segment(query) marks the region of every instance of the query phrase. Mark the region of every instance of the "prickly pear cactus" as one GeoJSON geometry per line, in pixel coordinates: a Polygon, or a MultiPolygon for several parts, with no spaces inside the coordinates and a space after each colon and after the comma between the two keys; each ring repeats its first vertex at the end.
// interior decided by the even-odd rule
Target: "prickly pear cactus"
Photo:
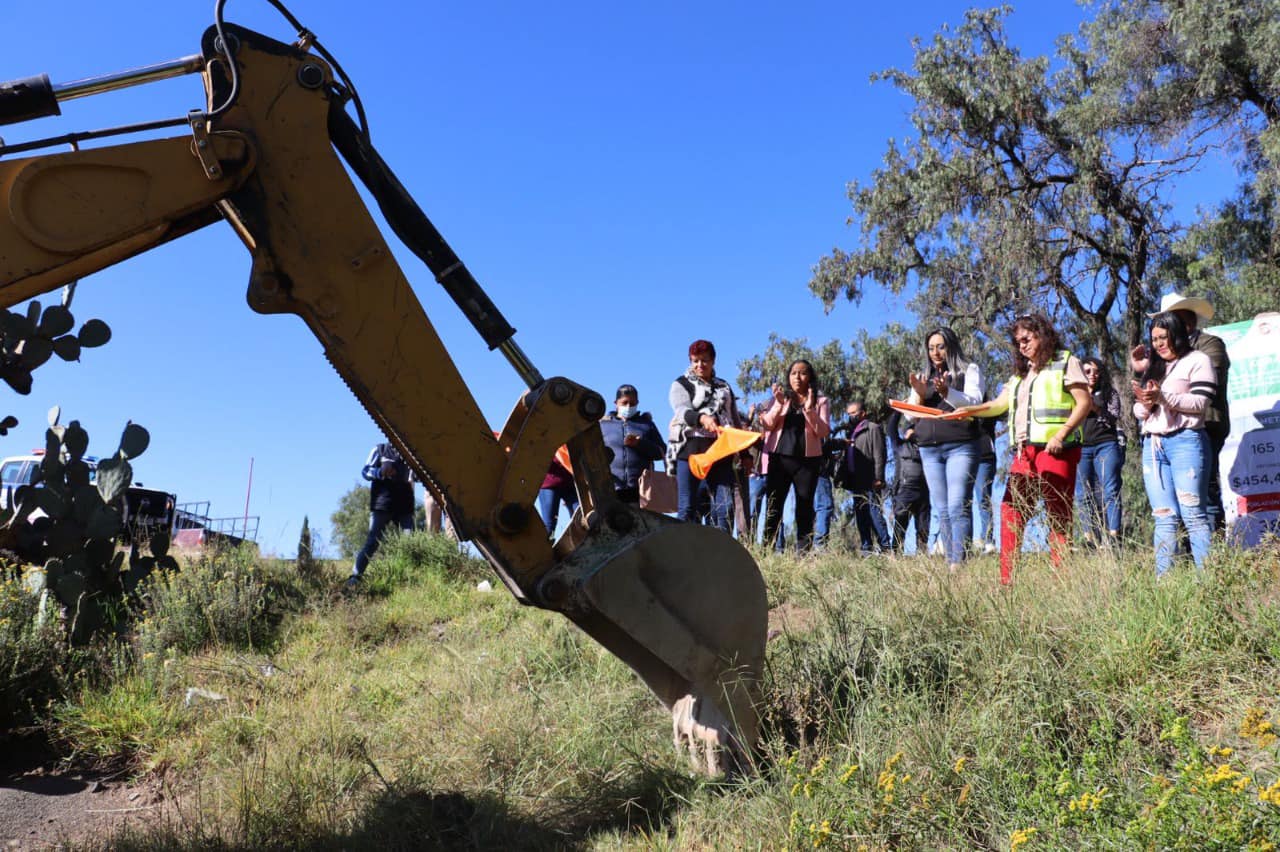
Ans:
{"type": "MultiPolygon", "coordinates": [[[[24,312],[0,311],[0,378],[19,394],[29,394],[33,384],[32,372],[47,362],[55,354],[65,361],[79,360],[82,349],[102,346],[110,340],[111,332],[106,323],[97,319],[89,319],[74,334],[75,320],[68,304],[54,304],[42,309],[40,301],[31,301],[24,312]]],[[[0,436],[16,425],[17,420],[10,415],[0,420],[0,436]]]]}
{"type": "Polygon", "coordinates": [[[168,534],[153,535],[144,556],[137,542],[131,544],[127,562],[125,552],[116,548],[124,526],[125,494],[133,478],[130,460],[142,454],[150,440],[145,428],[129,422],[123,432],[118,449],[109,457],[98,462],[96,481],[83,457],[90,439],[77,420],[62,427],[59,408],[50,412],[45,451],[36,480],[15,492],[12,512],[0,520],[17,531],[20,550],[33,562],[44,565],[46,585],[69,610],[72,641],[83,642],[99,629],[116,624],[128,597],[155,568],[177,568],[176,562],[168,554],[168,534]]]}

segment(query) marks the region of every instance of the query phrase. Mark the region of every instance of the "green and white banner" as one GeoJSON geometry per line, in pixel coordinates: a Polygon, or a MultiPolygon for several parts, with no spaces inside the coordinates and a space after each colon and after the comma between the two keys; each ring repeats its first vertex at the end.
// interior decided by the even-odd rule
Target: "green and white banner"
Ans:
{"type": "Polygon", "coordinates": [[[1280,535],[1280,313],[1263,313],[1248,321],[1206,328],[1207,332],[1223,338],[1230,361],[1227,392],[1231,416],[1231,431],[1219,459],[1225,515],[1234,540],[1247,547],[1255,546],[1266,534],[1280,535]]]}

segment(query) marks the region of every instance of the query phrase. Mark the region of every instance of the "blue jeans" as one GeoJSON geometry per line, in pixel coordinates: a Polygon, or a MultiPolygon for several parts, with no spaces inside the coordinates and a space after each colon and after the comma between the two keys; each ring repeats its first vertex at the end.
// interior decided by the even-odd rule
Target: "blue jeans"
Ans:
{"type": "Polygon", "coordinates": [[[540,489],[538,496],[540,515],[549,535],[554,536],[557,524],[560,506],[562,502],[571,517],[578,507],[576,487],[571,483],[557,487],[540,489]]]}
{"type": "Polygon", "coordinates": [[[1107,540],[1108,534],[1115,543],[1119,538],[1122,521],[1121,487],[1125,450],[1114,440],[1095,445],[1083,447],[1077,473],[1075,498],[1084,538],[1096,544],[1107,540]],[[1106,533],[1100,528],[1100,521],[1104,521],[1106,533]]]}
{"type": "Polygon", "coordinates": [[[992,502],[992,489],[996,466],[996,457],[990,456],[977,461],[975,470],[974,491],[978,523],[975,523],[973,531],[975,542],[995,545],[992,502]]]}
{"type": "Polygon", "coordinates": [[[1196,568],[1203,568],[1210,544],[1211,528],[1207,512],[1208,494],[1208,477],[1205,470],[1205,459],[1210,450],[1208,437],[1203,429],[1193,430],[1189,429],[1167,436],[1145,436],[1142,447],[1142,463],[1145,486],[1155,521],[1154,541],[1157,576],[1163,575],[1171,566],[1177,546],[1177,533],[1179,522],[1186,528],[1196,568]]]}
{"type": "Polygon", "coordinates": [[[888,552],[891,548],[891,543],[885,520],[882,504],[877,493],[872,490],[852,492],[854,505],[854,518],[859,537],[861,553],[866,554],[873,552],[873,538],[881,551],[888,552]]]}
{"type": "Polygon", "coordinates": [[[815,517],[814,532],[814,547],[818,548],[824,545],[830,530],[830,525],[834,512],[833,489],[831,477],[820,476],[817,481],[814,500],[815,517]]]}
{"type": "Polygon", "coordinates": [[[919,448],[925,476],[928,486],[932,510],[939,520],[939,537],[950,563],[963,562],[972,529],[972,495],[979,444],[974,440],[949,442],[933,446],[923,446],[919,448]]]}
{"type": "Polygon", "coordinates": [[[678,489],[678,503],[677,518],[682,521],[697,521],[698,492],[704,488],[709,492],[710,500],[709,523],[728,532],[733,511],[733,492],[735,485],[733,469],[733,460],[730,456],[715,463],[708,472],[706,480],[699,480],[694,476],[686,459],[678,459],[676,473],[678,489]]]}
{"type": "MultiPolygon", "coordinates": [[[[753,474],[749,478],[749,494],[751,506],[751,521],[752,527],[750,540],[757,544],[761,543],[763,535],[766,476],[753,474]]],[[[774,544],[775,550],[782,551],[784,544],[785,524],[780,522],[774,544]]]]}
{"type": "Polygon", "coordinates": [[[414,527],[414,520],[412,510],[407,514],[398,515],[390,511],[372,510],[370,520],[370,528],[365,544],[356,557],[353,568],[352,576],[359,577],[363,575],[371,558],[376,554],[387,527],[394,524],[406,532],[412,531],[414,527]]]}

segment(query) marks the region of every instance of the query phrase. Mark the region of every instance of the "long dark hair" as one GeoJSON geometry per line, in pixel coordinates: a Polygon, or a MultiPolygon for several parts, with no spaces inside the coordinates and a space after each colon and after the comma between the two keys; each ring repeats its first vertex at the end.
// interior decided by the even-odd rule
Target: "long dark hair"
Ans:
{"type": "Polygon", "coordinates": [[[1091,356],[1081,359],[1081,365],[1094,365],[1098,372],[1098,378],[1096,387],[1092,392],[1105,398],[1113,386],[1110,374],[1104,362],[1098,357],[1091,356]]]}
{"type": "Polygon", "coordinates": [[[790,386],[789,376],[791,371],[795,365],[800,364],[804,365],[808,374],[809,380],[809,385],[816,399],[820,392],[817,374],[811,362],[805,359],[796,359],[788,366],[786,383],[785,388],[785,394],[788,399],[792,397],[794,393],[790,386]]]}
{"type": "Polygon", "coordinates": [[[1170,347],[1179,358],[1192,350],[1189,334],[1183,321],[1175,312],[1168,311],[1157,314],[1152,320],[1148,336],[1148,345],[1152,355],[1156,358],[1154,347],[1151,343],[1150,331],[1159,328],[1167,332],[1170,347]]]}
{"type": "Polygon", "coordinates": [[[946,360],[946,370],[951,373],[953,380],[963,377],[968,367],[968,363],[957,335],[949,327],[937,327],[924,334],[924,346],[923,375],[927,378],[932,377],[935,368],[929,356],[928,343],[933,336],[941,336],[947,349],[946,360]]]}
{"type": "Polygon", "coordinates": [[[1029,331],[1039,338],[1038,347],[1048,347],[1050,358],[1061,349],[1061,339],[1047,317],[1039,312],[1018,317],[1010,328],[1009,334],[1015,375],[1024,379],[1030,370],[1031,362],[1021,354],[1016,338],[1019,331],[1029,331]]]}
{"type": "Polygon", "coordinates": [[[1158,327],[1167,333],[1169,346],[1178,358],[1182,357],[1192,349],[1188,332],[1184,322],[1175,312],[1167,311],[1158,314],[1152,318],[1147,338],[1148,366],[1140,378],[1140,382],[1144,384],[1148,381],[1162,382],[1166,374],[1168,366],[1167,362],[1157,354],[1151,339],[1151,331],[1158,327]]]}

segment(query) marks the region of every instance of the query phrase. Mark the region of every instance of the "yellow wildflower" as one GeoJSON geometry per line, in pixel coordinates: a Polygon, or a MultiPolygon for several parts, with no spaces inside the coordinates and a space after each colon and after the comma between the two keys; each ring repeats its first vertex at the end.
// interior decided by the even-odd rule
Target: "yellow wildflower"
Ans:
{"type": "Polygon", "coordinates": [[[799,794],[802,786],[802,782],[796,781],[793,785],[790,791],[790,795],[794,797],[799,794]]]}
{"type": "Polygon", "coordinates": [[[1240,735],[1251,738],[1261,747],[1268,747],[1277,741],[1276,729],[1272,722],[1266,718],[1264,711],[1258,708],[1249,708],[1246,712],[1239,731],[1240,735]]]}
{"type": "Polygon", "coordinates": [[[960,775],[964,770],[967,762],[967,758],[961,755],[955,762],[953,766],[953,772],[960,775]]]}
{"type": "Polygon", "coordinates": [[[1016,852],[1023,846],[1032,840],[1038,832],[1036,826],[1023,829],[1019,829],[1012,832],[1010,836],[1010,848],[1011,852],[1016,852]]]}
{"type": "Polygon", "coordinates": [[[1259,792],[1259,800],[1265,803],[1280,807],[1280,778],[1275,783],[1264,789],[1259,792]]]}
{"type": "Polygon", "coordinates": [[[810,777],[816,777],[824,771],[828,765],[830,760],[828,756],[824,756],[813,766],[809,773],[810,777]]]}
{"type": "Polygon", "coordinates": [[[859,767],[857,764],[849,764],[845,769],[839,779],[842,784],[847,784],[854,774],[858,771],[859,767]]]}
{"type": "Polygon", "coordinates": [[[1084,792],[1077,798],[1071,800],[1068,805],[1069,810],[1073,812],[1079,812],[1094,811],[1098,810],[1108,792],[1108,787],[1101,787],[1095,792],[1084,792]]]}
{"type": "Polygon", "coordinates": [[[1218,757],[1229,758],[1233,755],[1233,749],[1229,747],[1216,746],[1209,749],[1209,755],[1218,757]]]}
{"type": "Polygon", "coordinates": [[[1223,763],[1211,770],[1206,769],[1203,776],[1206,784],[1211,787],[1221,783],[1230,782],[1234,781],[1240,777],[1241,773],[1232,768],[1229,764],[1223,763]]]}
{"type": "Polygon", "coordinates": [[[823,820],[820,826],[810,825],[810,833],[813,837],[813,847],[818,848],[829,838],[832,832],[831,824],[829,820],[823,820]]]}
{"type": "Polygon", "coordinates": [[[898,751],[887,760],[885,766],[885,770],[891,770],[900,762],[904,755],[903,751],[898,751]]]}

